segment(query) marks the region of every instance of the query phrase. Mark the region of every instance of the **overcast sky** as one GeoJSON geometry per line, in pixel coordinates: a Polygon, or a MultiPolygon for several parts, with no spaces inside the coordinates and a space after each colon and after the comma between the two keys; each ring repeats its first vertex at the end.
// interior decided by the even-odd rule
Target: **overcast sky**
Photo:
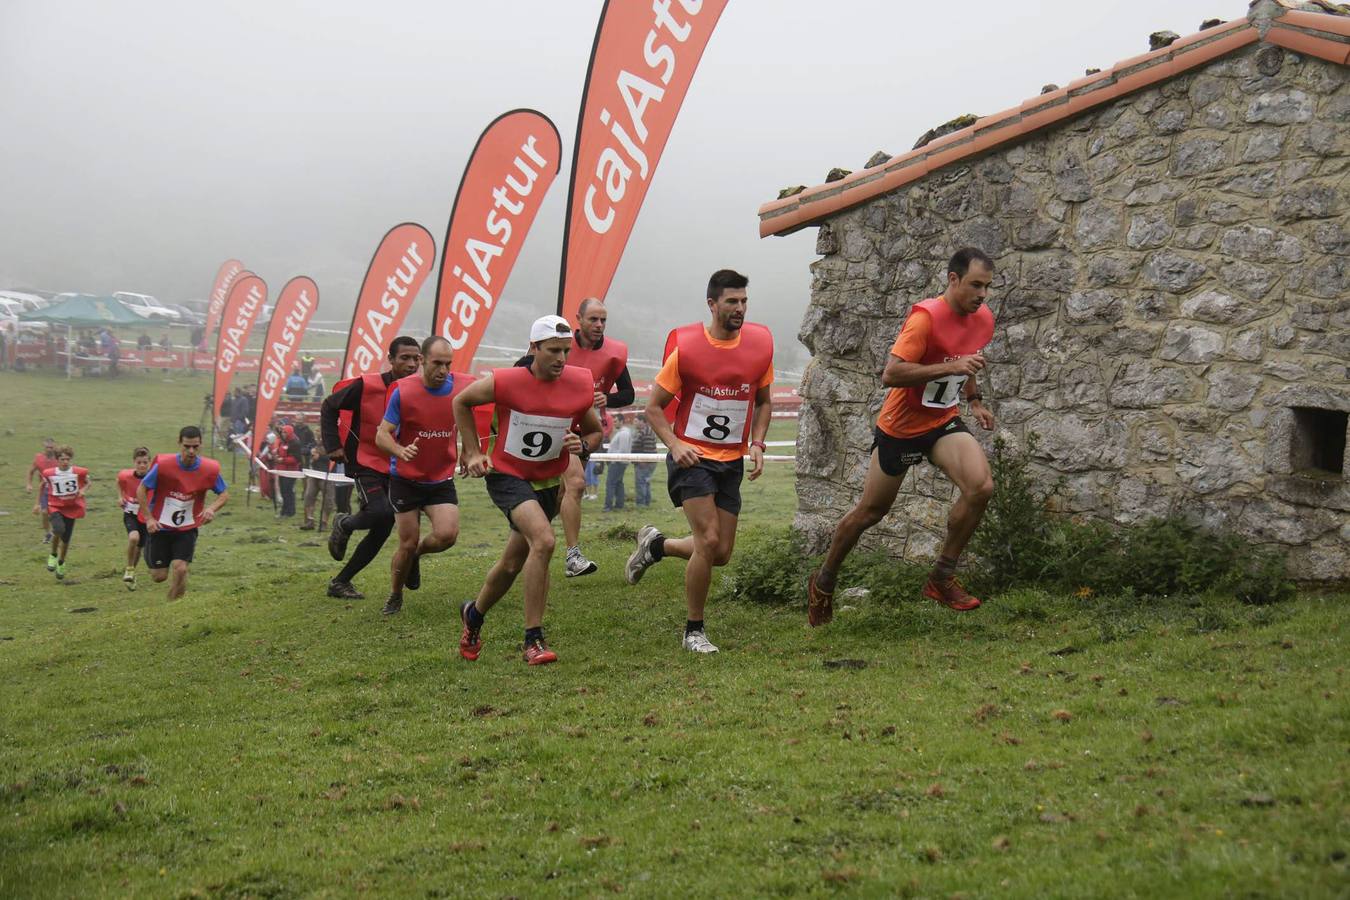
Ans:
{"type": "MultiPolygon", "coordinates": [[[[420,221],[442,242],[455,189],[477,136],[492,118],[511,107],[535,107],[552,118],[563,136],[564,163],[520,256],[487,341],[521,345],[520,322],[553,310],[576,116],[601,0],[420,0],[199,3],[71,0],[2,0],[0,18],[0,286],[98,292],[138,291],[172,301],[206,296],[220,261],[235,255],[277,290],[293,274],[311,274],[321,287],[320,320],[349,320],[361,278],[379,238],[397,221],[420,221]]],[[[882,0],[732,0],[713,35],[654,178],[609,297],[611,333],[640,335],[634,355],[655,355],[657,332],[704,315],[701,294],[711,270],[730,266],[750,275],[751,316],[772,326],[781,349],[801,351],[794,336],[808,300],[815,231],[758,239],[756,209],[788,184],[818,184],[833,165],[858,169],[875,150],[906,151],[923,131],[959,114],[997,111],[1098,67],[1144,52],[1152,30],[1196,31],[1205,17],[1236,18],[1247,12],[1243,0],[964,0],[955,4],[882,0]]],[[[424,331],[430,318],[434,273],[409,321],[424,331]]]]}

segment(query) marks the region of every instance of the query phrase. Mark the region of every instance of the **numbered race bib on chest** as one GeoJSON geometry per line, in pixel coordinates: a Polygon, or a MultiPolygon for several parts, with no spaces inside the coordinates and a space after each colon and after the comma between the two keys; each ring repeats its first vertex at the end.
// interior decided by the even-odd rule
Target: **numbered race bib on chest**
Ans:
{"type": "Polygon", "coordinates": [[[557,458],[562,451],[563,441],[571,423],[571,418],[526,414],[511,410],[503,451],[510,456],[527,461],[541,462],[557,458]]]}
{"type": "Polygon", "coordinates": [[[707,443],[737,445],[741,443],[745,428],[750,404],[744,399],[715,399],[697,393],[693,398],[685,429],[685,437],[707,443]]]}
{"type": "Polygon", "coordinates": [[[181,499],[170,496],[165,498],[158,520],[161,525],[176,529],[184,529],[194,527],[195,523],[192,499],[181,499]]]}
{"type": "Polygon", "coordinates": [[[967,375],[951,375],[927,382],[924,389],[922,400],[923,405],[927,407],[946,409],[956,406],[960,401],[963,387],[967,379],[967,375]]]}
{"type": "Polygon", "coordinates": [[[139,512],[139,502],[136,501],[124,500],[122,506],[124,513],[135,515],[139,512]]]}
{"type": "Polygon", "coordinates": [[[49,494],[53,497],[74,497],[78,492],[78,477],[74,472],[66,474],[55,474],[49,480],[49,494]]]}

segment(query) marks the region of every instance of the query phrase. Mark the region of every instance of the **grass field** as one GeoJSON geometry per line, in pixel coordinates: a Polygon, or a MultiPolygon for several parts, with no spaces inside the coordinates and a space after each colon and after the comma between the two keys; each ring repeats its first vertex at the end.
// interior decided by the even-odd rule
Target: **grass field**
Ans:
{"type": "MultiPolygon", "coordinates": [[[[808,630],[803,609],[730,602],[710,606],[709,635],[723,650],[709,659],[681,652],[681,564],[662,562],[634,589],[619,576],[639,515],[588,513],[583,544],[603,570],[581,581],[555,576],[546,629],[561,663],[533,670],[521,663],[518,587],[488,617],[483,658],[471,665],[456,657],[456,602],[473,595],[507,531],[480,484],[463,484],[461,544],[423,565],[424,586],[391,621],[380,618],[388,551],[356,581],[371,599],[347,604],[322,595],[335,567],[319,541],[237,491],[225,514],[203,531],[187,597],[170,605],[144,575],[135,593],[119,583],[123,539],[113,477],[138,442],[167,452],[180,424],[197,421],[206,378],[164,380],[158,372],[110,381],[0,372],[6,426],[0,445],[0,686],[0,897],[597,896],[620,892],[642,896],[1345,896],[1350,893],[1346,597],[1309,594],[1275,608],[1165,599],[1143,605],[1014,591],[963,617],[908,597],[859,598],[827,630],[808,630]],[[71,443],[95,477],[89,515],[76,529],[67,582],[53,580],[21,484],[43,433],[71,443]]],[[[778,466],[747,490],[743,534],[787,524],[794,506],[790,467],[778,466]]],[[[651,521],[679,530],[658,479],[651,521]]]]}

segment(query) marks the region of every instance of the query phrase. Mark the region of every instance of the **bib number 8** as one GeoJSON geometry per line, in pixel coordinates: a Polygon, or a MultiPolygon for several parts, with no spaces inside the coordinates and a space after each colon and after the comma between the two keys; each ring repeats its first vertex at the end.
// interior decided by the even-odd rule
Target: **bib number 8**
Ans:
{"type": "Polygon", "coordinates": [[[923,405],[927,407],[947,409],[955,406],[959,403],[963,387],[967,379],[967,375],[952,375],[930,381],[925,384],[922,400],[923,405]]]}
{"type": "Polygon", "coordinates": [[[543,457],[552,448],[553,438],[548,433],[541,431],[530,431],[524,433],[521,438],[521,455],[527,458],[536,459],[543,457]]]}
{"type": "Polygon", "coordinates": [[[697,393],[693,398],[687,421],[683,429],[683,436],[707,443],[730,445],[740,444],[746,429],[750,401],[746,399],[716,399],[697,393]]]}
{"type": "Polygon", "coordinates": [[[703,436],[711,441],[725,441],[730,435],[730,416],[713,414],[707,416],[705,426],[702,430],[703,436]]]}

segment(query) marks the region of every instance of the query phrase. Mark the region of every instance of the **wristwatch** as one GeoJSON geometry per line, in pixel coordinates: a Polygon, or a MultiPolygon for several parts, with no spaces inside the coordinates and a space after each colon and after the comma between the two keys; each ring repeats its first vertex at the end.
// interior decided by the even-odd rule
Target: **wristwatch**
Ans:
{"type": "Polygon", "coordinates": [[[983,397],[982,392],[977,391],[967,397],[967,402],[983,402],[983,397]]]}
{"type": "Polygon", "coordinates": [[[762,451],[767,451],[767,446],[765,442],[760,440],[753,440],[750,442],[750,446],[759,448],[762,451]]]}
{"type": "Polygon", "coordinates": [[[581,451],[577,455],[579,460],[583,463],[587,462],[592,452],[591,448],[583,442],[581,451]]]}

